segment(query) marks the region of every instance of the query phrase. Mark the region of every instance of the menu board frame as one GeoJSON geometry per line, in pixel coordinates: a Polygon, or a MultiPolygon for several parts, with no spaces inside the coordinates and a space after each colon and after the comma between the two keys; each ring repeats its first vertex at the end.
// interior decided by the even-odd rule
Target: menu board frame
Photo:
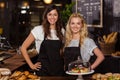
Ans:
{"type": "MultiPolygon", "coordinates": [[[[95,21],[94,19],[91,19],[91,18],[87,18],[87,20],[85,19],[86,23],[88,27],[99,27],[99,28],[102,28],[103,27],[103,0],[89,0],[89,1],[94,1],[93,6],[94,4],[96,5],[99,6],[99,9],[97,9],[97,12],[94,11],[94,12],[88,12],[86,11],[86,13],[93,13],[91,14],[92,16],[96,16],[94,14],[100,13],[98,14],[99,15],[99,17],[97,16],[98,18],[97,18],[98,20],[95,21]],[[88,23],[88,21],[92,20],[93,21],[93,23],[88,23]],[[96,4],[95,1],[97,2],[96,4]],[[97,23],[95,23],[97,21],[97,23]],[[99,4],[98,3],[99,2],[99,4]],[[98,11],[100,11],[98,12],[98,11]]],[[[87,2],[88,0],[72,0],[72,2],[75,2],[75,5],[73,6],[73,12],[76,12],[76,13],[82,13],[82,11],[80,12],[80,10],[79,9],[81,9],[83,7],[84,8],[84,5],[86,5],[86,4],[79,5],[79,4],[81,1],[84,1],[84,3],[85,3],[85,1],[87,2]]],[[[85,17],[89,17],[88,14],[82,14],[82,15],[85,18],[85,17]]],[[[88,8],[92,6],[93,7],[92,5],[90,5],[90,4],[92,4],[92,3],[89,3],[90,6],[88,6],[88,8]]],[[[85,9],[84,12],[85,12],[85,9]]]]}

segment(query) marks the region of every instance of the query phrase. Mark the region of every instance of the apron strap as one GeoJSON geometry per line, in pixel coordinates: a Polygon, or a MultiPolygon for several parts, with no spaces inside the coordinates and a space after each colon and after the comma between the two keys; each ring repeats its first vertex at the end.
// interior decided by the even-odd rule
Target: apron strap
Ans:
{"type": "Polygon", "coordinates": [[[81,50],[81,45],[79,44],[78,48],[79,46],[80,56],[77,57],[80,58],[82,61],[81,50]]]}

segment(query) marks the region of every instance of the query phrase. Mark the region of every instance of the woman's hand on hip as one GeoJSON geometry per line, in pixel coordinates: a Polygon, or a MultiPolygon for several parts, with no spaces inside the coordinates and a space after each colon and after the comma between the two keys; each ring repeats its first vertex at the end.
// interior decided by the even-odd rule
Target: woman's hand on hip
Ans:
{"type": "Polygon", "coordinates": [[[41,66],[41,62],[38,62],[29,67],[34,70],[39,70],[40,69],[42,65],[41,66]]]}

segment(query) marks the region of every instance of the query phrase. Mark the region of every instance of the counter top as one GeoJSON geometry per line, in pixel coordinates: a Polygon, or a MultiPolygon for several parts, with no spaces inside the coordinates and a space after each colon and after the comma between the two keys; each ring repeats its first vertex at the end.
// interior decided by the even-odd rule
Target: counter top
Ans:
{"type": "MultiPolygon", "coordinates": [[[[40,80],[76,80],[78,78],[74,76],[62,77],[54,77],[56,76],[52,77],[46,77],[48,76],[44,77],[40,77],[40,80]]],[[[84,80],[93,80],[89,77],[83,77],[84,80]]]]}
{"type": "MultiPolygon", "coordinates": [[[[17,53],[18,52],[13,52],[15,53],[10,53],[11,55],[13,56],[3,61],[0,65],[1,68],[7,68],[11,70],[12,71],[16,70],[17,69],[23,65],[27,63],[26,62],[22,55],[17,53]]],[[[35,56],[36,55],[31,54],[30,56],[31,58],[35,56]]],[[[10,52],[6,52],[8,53],[10,52]]]]}
{"type": "MultiPolygon", "coordinates": [[[[116,58],[111,56],[105,56],[105,59],[102,63],[102,64],[97,67],[95,72],[104,73],[110,72],[115,73],[115,72],[118,73],[120,72],[120,58],[116,58]]],[[[23,66],[24,67],[26,67],[22,65],[26,65],[26,62],[22,55],[17,53],[18,52],[7,52],[13,55],[12,56],[12,57],[9,58],[3,61],[3,63],[0,63],[0,67],[3,68],[7,68],[11,70],[13,72],[23,66]]],[[[36,54],[29,54],[32,59],[33,59],[36,54]]]]}

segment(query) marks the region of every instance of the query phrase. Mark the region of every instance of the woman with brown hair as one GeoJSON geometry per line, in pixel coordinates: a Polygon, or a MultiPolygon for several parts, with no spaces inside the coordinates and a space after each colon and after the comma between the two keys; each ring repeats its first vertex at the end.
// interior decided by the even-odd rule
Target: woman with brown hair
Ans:
{"type": "Polygon", "coordinates": [[[21,51],[26,61],[31,69],[36,70],[36,74],[40,76],[60,76],[64,74],[63,63],[63,61],[60,51],[62,48],[62,43],[63,39],[64,29],[62,25],[60,14],[58,8],[54,5],[49,5],[45,11],[43,16],[43,20],[42,25],[38,26],[37,26],[33,29],[32,30],[28,37],[27,38],[24,42],[21,47],[21,51]],[[32,62],[30,59],[30,58],[27,53],[27,49],[35,40],[36,49],[38,53],[38,58],[36,63],[34,65],[32,62]]]}

